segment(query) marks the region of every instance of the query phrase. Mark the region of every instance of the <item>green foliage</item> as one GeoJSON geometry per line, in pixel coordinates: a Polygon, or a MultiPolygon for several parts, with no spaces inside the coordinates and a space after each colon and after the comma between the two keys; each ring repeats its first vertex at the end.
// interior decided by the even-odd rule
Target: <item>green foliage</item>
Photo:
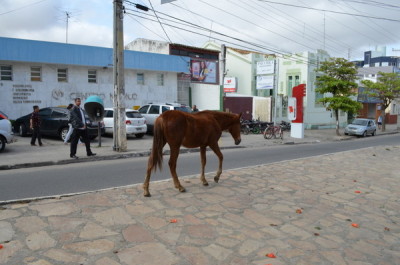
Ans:
{"type": "Polygon", "coordinates": [[[382,109],[384,110],[390,105],[391,101],[395,99],[400,97],[400,73],[388,73],[378,72],[378,78],[376,83],[369,80],[364,80],[360,82],[365,86],[365,93],[373,97],[380,99],[382,103],[382,109]]]}
{"type": "Polygon", "coordinates": [[[315,71],[324,73],[316,80],[316,91],[323,94],[327,93],[331,93],[332,97],[325,97],[317,101],[324,103],[328,110],[333,110],[336,112],[340,110],[347,112],[356,112],[362,108],[362,104],[349,98],[349,96],[354,95],[358,84],[354,81],[357,79],[357,71],[354,64],[342,58],[331,58],[327,61],[321,62],[320,67],[315,71]]]}

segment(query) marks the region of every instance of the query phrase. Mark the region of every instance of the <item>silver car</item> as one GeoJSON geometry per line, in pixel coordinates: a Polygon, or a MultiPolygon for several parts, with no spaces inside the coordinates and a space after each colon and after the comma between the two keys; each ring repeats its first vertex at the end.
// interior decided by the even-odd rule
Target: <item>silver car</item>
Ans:
{"type": "Polygon", "coordinates": [[[345,135],[354,135],[366,137],[369,134],[373,136],[376,134],[376,125],[374,120],[370,119],[355,119],[352,123],[346,126],[345,131],[345,135]]]}

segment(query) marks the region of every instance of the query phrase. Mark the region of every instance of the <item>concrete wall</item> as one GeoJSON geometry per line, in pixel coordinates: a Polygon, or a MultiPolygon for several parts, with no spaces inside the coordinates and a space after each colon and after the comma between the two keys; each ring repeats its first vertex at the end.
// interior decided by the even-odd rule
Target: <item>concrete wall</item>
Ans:
{"type": "MultiPolygon", "coordinates": [[[[97,95],[102,98],[106,107],[113,107],[113,82],[112,69],[108,68],[107,69],[92,67],[62,65],[0,62],[2,65],[12,65],[13,69],[13,81],[0,81],[0,109],[8,115],[11,119],[15,119],[21,116],[32,112],[32,105],[39,105],[41,108],[53,106],[66,105],[73,102],[73,98],[80,97],[84,100],[91,95],[97,95]],[[42,69],[42,81],[30,81],[30,66],[40,66],[42,69]],[[68,82],[57,82],[57,68],[68,68],[68,82]],[[93,69],[97,70],[97,83],[88,83],[88,69],[93,69]]],[[[157,76],[160,72],[126,69],[125,72],[125,107],[130,108],[153,101],[162,102],[177,102],[177,74],[172,72],[162,72],[164,75],[164,86],[157,86],[157,76]],[[145,77],[145,85],[137,85],[137,73],[143,73],[145,77]]]]}
{"type": "Polygon", "coordinates": [[[198,109],[203,110],[219,110],[220,108],[220,86],[216,85],[212,85],[196,83],[191,83],[192,99],[192,105],[197,105],[198,109]]]}

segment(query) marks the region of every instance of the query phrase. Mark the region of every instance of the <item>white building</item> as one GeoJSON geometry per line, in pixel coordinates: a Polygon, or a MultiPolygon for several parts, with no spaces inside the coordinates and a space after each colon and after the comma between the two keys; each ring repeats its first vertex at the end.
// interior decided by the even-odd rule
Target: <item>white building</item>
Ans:
{"type": "MultiPolygon", "coordinates": [[[[91,95],[97,95],[102,98],[106,107],[113,107],[113,56],[112,49],[106,48],[39,41],[5,38],[0,38],[0,110],[8,114],[11,120],[32,112],[32,106],[38,104],[40,108],[54,106],[65,106],[73,102],[74,98],[79,97],[84,100],[91,95]]],[[[187,66],[189,58],[183,56],[179,57],[166,55],[131,51],[125,51],[124,59],[125,67],[125,107],[130,108],[152,102],[178,102],[178,74],[187,72],[187,66]]]]}

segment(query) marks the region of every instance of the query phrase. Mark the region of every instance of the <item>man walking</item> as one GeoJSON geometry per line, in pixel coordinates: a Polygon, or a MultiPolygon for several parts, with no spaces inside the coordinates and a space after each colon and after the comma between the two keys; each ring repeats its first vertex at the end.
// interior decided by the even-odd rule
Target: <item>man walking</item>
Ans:
{"type": "Polygon", "coordinates": [[[70,157],[76,159],[80,158],[76,156],[77,146],[79,139],[82,138],[85,144],[87,156],[95,156],[96,154],[91,152],[90,143],[87,130],[85,114],[84,110],[80,107],[81,103],[81,99],[76,97],[74,106],[71,110],[70,115],[70,122],[73,128],[74,128],[71,139],[70,152],[70,157]]]}
{"type": "Polygon", "coordinates": [[[33,111],[30,120],[30,128],[31,128],[33,132],[31,140],[31,146],[35,146],[37,145],[35,143],[37,138],[39,146],[42,146],[40,127],[41,123],[41,119],[39,115],[39,106],[35,105],[34,107],[33,105],[33,111]]]}

